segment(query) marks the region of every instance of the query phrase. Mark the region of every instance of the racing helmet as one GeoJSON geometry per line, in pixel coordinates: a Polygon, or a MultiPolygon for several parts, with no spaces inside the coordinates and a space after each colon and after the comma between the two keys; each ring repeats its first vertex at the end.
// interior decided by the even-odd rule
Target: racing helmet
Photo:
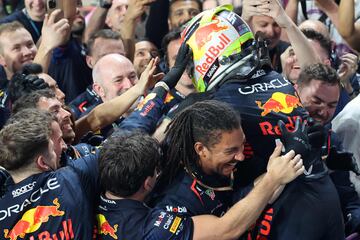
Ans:
{"type": "Polygon", "coordinates": [[[240,71],[240,69],[247,73],[254,67],[249,64],[252,55],[252,51],[244,51],[255,44],[254,36],[247,23],[242,18],[232,11],[233,7],[230,5],[223,5],[200,13],[191,20],[185,27],[181,34],[182,40],[186,42],[192,50],[193,56],[193,65],[190,70],[190,74],[194,85],[198,92],[203,92],[211,89],[222,81],[228,74],[234,70],[240,71]]]}

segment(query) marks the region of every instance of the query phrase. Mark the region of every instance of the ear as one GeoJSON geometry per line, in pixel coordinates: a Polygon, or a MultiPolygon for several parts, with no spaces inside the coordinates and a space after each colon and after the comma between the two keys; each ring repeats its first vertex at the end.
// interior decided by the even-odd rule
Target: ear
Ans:
{"type": "Polygon", "coordinates": [[[96,92],[99,97],[103,99],[105,96],[105,92],[101,85],[98,83],[93,83],[93,90],[96,92]]]}
{"type": "Polygon", "coordinates": [[[110,19],[109,14],[113,14],[114,13],[109,13],[109,10],[105,20],[105,24],[110,28],[111,28],[112,30],[113,26],[110,19]]]}
{"type": "Polygon", "coordinates": [[[43,155],[39,155],[39,157],[38,155],[35,161],[35,163],[38,168],[39,169],[44,172],[47,171],[51,170],[50,167],[46,164],[45,157],[43,155]]]}
{"type": "Polygon", "coordinates": [[[2,54],[0,54],[0,65],[1,65],[5,68],[6,67],[6,63],[4,58],[2,54]]]}
{"type": "Polygon", "coordinates": [[[206,146],[202,143],[200,142],[196,142],[194,145],[195,152],[197,153],[200,159],[205,159],[208,155],[208,150],[206,146]]]}
{"type": "Polygon", "coordinates": [[[171,26],[171,22],[170,21],[168,17],[168,27],[170,32],[172,30],[171,26]]]}
{"type": "Polygon", "coordinates": [[[148,176],[145,180],[143,186],[143,187],[147,192],[151,192],[153,189],[155,185],[156,179],[155,181],[155,176],[148,176]]]}
{"type": "Polygon", "coordinates": [[[93,58],[90,56],[86,55],[86,62],[89,68],[93,69],[94,64],[93,63],[93,58]]]}
{"type": "Polygon", "coordinates": [[[331,66],[331,63],[330,58],[329,60],[328,58],[324,60],[323,63],[324,64],[328,66],[331,66]]]}

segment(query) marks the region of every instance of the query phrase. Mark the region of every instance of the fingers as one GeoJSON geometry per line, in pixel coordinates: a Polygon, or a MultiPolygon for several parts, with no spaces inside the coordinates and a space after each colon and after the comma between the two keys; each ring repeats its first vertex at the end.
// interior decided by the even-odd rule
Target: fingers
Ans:
{"type": "Polygon", "coordinates": [[[157,73],[159,74],[155,74],[153,77],[156,82],[157,82],[162,79],[164,79],[162,78],[166,75],[163,73],[157,73]]]}
{"type": "Polygon", "coordinates": [[[303,174],[305,170],[305,168],[303,165],[301,168],[297,170],[295,174],[297,175],[295,176],[299,176],[303,174]]]}
{"type": "Polygon", "coordinates": [[[151,71],[151,70],[156,68],[155,61],[155,60],[153,57],[147,65],[144,71],[149,71],[147,72],[151,71]]]}
{"type": "Polygon", "coordinates": [[[349,53],[347,53],[340,57],[341,60],[343,64],[345,64],[348,68],[353,69],[357,69],[358,67],[358,59],[357,55],[349,53]]]}
{"type": "Polygon", "coordinates": [[[68,22],[66,22],[66,23],[59,27],[56,31],[61,32],[59,33],[64,32],[68,32],[70,30],[70,26],[68,22]]]}
{"type": "Polygon", "coordinates": [[[57,9],[53,11],[50,15],[48,21],[49,24],[53,24],[54,23],[56,18],[59,16],[60,16],[60,14],[62,10],[61,9],[57,9]]]}
{"type": "Polygon", "coordinates": [[[293,159],[295,155],[295,151],[294,150],[290,150],[289,152],[282,156],[284,157],[284,158],[289,160],[293,159]]]}
{"type": "Polygon", "coordinates": [[[300,169],[303,165],[303,160],[301,159],[301,155],[299,154],[297,154],[291,161],[295,170],[296,170],[300,169]]]}
{"type": "Polygon", "coordinates": [[[43,25],[45,25],[46,26],[49,20],[49,14],[45,14],[44,21],[43,20],[43,25]]]}
{"type": "Polygon", "coordinates": [[[64,25],[66,25],[70,27],[68,20],[64,18],[61,19],[55,23],[53,25],[55,30],[57,30],[64,27],[64,25]]]}
{"type": "Polygon", "coordinates": [[[281,155],[281,152],[283,145],[282,143],[277,143],[276,147],[273,152],[271,156],[270,155],[270,159],[278,157],[281,155]]]}
{"type": "Polygon", "coordinates": [[[141,3],[143,5],[148,5],[156,1],[157,0],[142,0],[141,3]]]}

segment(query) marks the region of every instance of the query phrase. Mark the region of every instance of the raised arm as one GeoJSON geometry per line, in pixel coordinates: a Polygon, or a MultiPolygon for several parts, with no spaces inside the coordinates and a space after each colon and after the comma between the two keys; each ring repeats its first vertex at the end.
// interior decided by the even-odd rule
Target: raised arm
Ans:
{"type": "Polygon", "coordinates": [[[85,30],[84,35],[84,42],[86,43],[93,34],[100,30],[104,28],[105,24],[106,17],[109,9],[112,3],[112,0],[103,0],[99,6],[97,6],[95,10],[91,16],[85,30]]]}
{"type": "Polygon", "coordinates": [[[354,11],[355,13],[354,1],[350,0],[346,1],[341,1],[339,7],[339,28],[337,29],[340,34],[348,43],[351,47],[357,51],[360,51],[360,42],[359,44],[360,36],[360,23],[356,22],[355,23],[354,11]]]}
{"type": "Polygon", "coordinates": [[[60,14],[61,10],[58,9],[53,12],[50,15],[46,14],[45,17],[42,29],[42,35],[40,45],[34,60],[35,63],[42,65],[44,73],[47,73],[51,59],[53,50],[66,42],[69,36],[70,30],[70,25],[67,19],[63,18],[56,22],[55,20],[60,14]]]}
{"type": "Polygon", "coordinates": [[[278,24],[282,29],[286,31],[287,35],[299,61],[300,65],[302,68],[308,65],[317,63],[321,62],[320,58],[316,55],[315,51],[307,39],[301,31],[297,26],[286,13],[281,5],[278,0],[269,0],[269,4],[263,4],[264,14],[273,18],[278,24]]]}
{"type": "Polygon", "coordinates": [[[293,22],[297,24],[297,17],[299,8],[298,7],[299,0],[289,0],[285,8],[285,10],[286,14],[290,17],[293,22]]]}
{"type": "Polygon", "coordinates": [[[145,11],[146,7],[151,3],[155,1],[156,0],[129,0],[129,6],[126,13],[124,17],[124,19],[120,26],[116,26],[116,28],[118,28],[123,39],[124,46],[126,50],[126,56],[132,61],[133,61],[135,50],[135,32],[136,26],[139,21],[141,16],[145,11]]]}

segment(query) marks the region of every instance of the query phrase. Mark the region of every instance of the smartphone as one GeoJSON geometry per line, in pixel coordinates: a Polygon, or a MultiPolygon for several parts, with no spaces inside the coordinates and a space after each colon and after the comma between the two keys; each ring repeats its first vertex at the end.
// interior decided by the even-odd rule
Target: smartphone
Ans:
{"type": "Polygon", "coordinates": [[[57,21],[62,18],[72,19],[74,18],[76,14],[76,10],[78,1],[72,0],[47,0],[46,2],[47,10],[48,14],[51,14],[54,10],[59,9],[61,9],[62,10],[56,20],[57,21]]]}
{"type": "Polygon", "coordinates": [[[50,15],[51,13],[57,9],[61,9],[62,10],[60,14],[56,17],[56,21],[57,21],[64,17],[63,1],[61,0],[47,0],[47,4],[46,5],[47,9],[47,13],[50,15]]]}

